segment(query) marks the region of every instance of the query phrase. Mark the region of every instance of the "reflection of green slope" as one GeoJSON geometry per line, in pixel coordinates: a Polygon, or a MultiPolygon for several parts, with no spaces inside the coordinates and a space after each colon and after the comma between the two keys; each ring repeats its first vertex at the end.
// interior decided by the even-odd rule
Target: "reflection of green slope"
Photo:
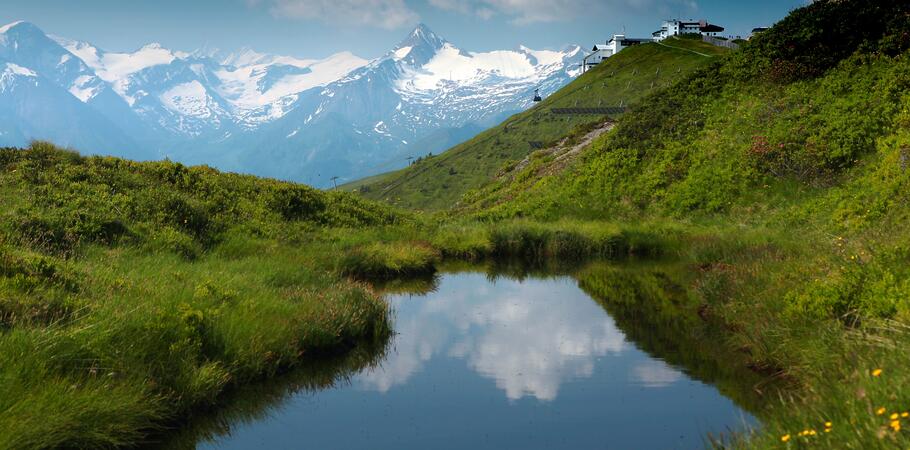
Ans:
{"type": "Polygon", "coordinates": [[[243,387],[229,394],[208,414],[197,415],[187,424],[182,425],[180,431],[168,434],[165,441],[149,447],[157,449],[195,449],[202,442],[212,442],[223,436],[229,436],[232,430],[242,425],[268,419],[269,414],[280,408],[297,394],[324,390],[348,383],[350,377],[370,367],[374,367],[384,359],[390,343],[390,336],[385,336],[377,342],[360,344],[347,354],[308,363],[284,375],[243,387]]]}
{"type": "MultiPolygon", "coordinates": [[[[701,319],[698,312],[700,304],[693,299],[687,289],[690,268],[664,263],[625,263],[621,266],[605,262],[591,263],[561,263],[555,260],[541,260],[535,263],[517,259],[490,260],[479,263],[445,261],[438,268],[441,273],[483,273],[492,281],[501,278],[523,281],[529,278],[542,279],[572,277],[578,280],[579,287],[605,309],[628,339],[643,351],[680,369],[692,378],[712,385],[742,408],[756,415],[762,413],[762,398],[756,390],[767,392],[774,389],[768,378],[749,369],[746,355],[736,353],[731,350],[722,330],[701,319]]],[[[435,290],[438,286],[438,276],[413,284],[396,285],[395,293],[407,292],[409,288],[414,289],[413,293],[420,294],[435,290]]]]}
{"type": "Polygon", "coordinates": [[[439,265],[439,271],[450,274],[471,273],[478,273],[485,274],[488,280],[492,281],[501,278],[520,282],[530,278],[543,280],[572,277],[586,264],[579,261],[559,261],[555,259],[526,260],[517,258],[492,258],[479,262],[445,261],[439,265]]]}
{"type": "MultiPolygon", "coordinates": [[[[572,277],[578,280],[579,287],[606,310],[625,337],[639,349],[680,369],[692,378],[712,385],[742,408],[754,414],[761,414],[761,400],[752,389],[763,381],[761,377],[745,368],[743,358],[731,353],[718,332],[700,319],[685,287],[686,267],[629,263],[620,267],[606,263],[576,264],[563,265],[554,261],[529,264],[520,260],[489,260],[484,263],[446,262],[439,267],[443,273],[483,273],[492,281],[501,278],[520,281],[530,278],[541,279],[572,277]]],[[[374,343],[362,343],[346,355],[306,364],[285,375],[239,389],[229,394],[208,414],[197,416],[156,448],[195,448],[198,443],[206,441],[212,442],[245,424],[267,419],[268,415],[302,392],[313,392],[332,388],[347,382],[349,377],[382,361],[391,342],[386,335],[374,343]]],[[[376,286],[388,294],[409,293],[423,295],[438,288],[439,276],[434,276],[376,286]]]]}
{"type": "MultiPolygon", "coordinates": [[[[344,187],[350,190],[357,189],[368,198],[382,200],[401,206],[423,209],[437,209],[451,206],[468,190],[480,187],[491,179],[506,162],[521,160],[533,151],[529,142],[552,143],[570,134],[576,127],[593,122],[603,122],[603,116],[552,115],[551,108],[591,107],[629,105],[656,89],[674,82],[711,59],[703,55],[719,55],[727,50],[697,40],[672,38],[666,42],[674,47],[655,44],[647,44],[627,49],[581,76],[531,109],[513,116],[501,124],[443,153],[401,170],[348,184],[344,187]]],[[[415,151],[415,156],[426,155],[429,151],[415,151]]]]}
{"type": "Polygon", "coordinates": [[[754,414],[760,414],[762,403],[755,386],[766,387],[764,378],[748,369],[744,356],[731,352],[721,332],[699,318],[697,311],[698,306],[690,298],[685,285],[685,268],[669,266],[617,266],[601,263],[592,265],[578,274],[579,286],[602,306],[613,319],[618,327],[639,349],[684,371],[689,377],[716,386],[719,391],[742,408],[754,414]]]}

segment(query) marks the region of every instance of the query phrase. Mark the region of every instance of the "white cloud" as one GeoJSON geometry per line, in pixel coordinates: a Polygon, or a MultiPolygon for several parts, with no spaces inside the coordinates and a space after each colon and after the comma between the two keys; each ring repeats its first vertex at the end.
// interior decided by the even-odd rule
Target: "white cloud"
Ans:
{"type": "Polygon", "coordinates": [[[447,11],[458,12],[458,13],[474,15],[482,19],[487,20],[496,15],[497,11],[487,6],[483,6],[484,2],[473,0],[429,0],[429,4],[437,8],[447,11]]]}
{"type": "Polygon", "coordinates": [[[625,11],[640,12],[658,12],[662,15],[681,13],[694,13],[698,8],[696,0],[429,0],[430,4],[443,10],[475,15],[483,19],[488,19],[496,15],[503,15],[513,23],[523,25],[571,20],[588,14],[608,14],[617,15],[625,11]]]}
{"type": "Polygon", "coordinates": [[[488,20],[493,17],[496,13],[495,11],[489,8],[483,7],[475,11],[475,14],[479,17],[485,20],[488,20]]]}
{"type": "Polygon", "coordinates": [[[669,386],[683,378],[683,374],[660,360],[651,360],[637,365],[633,367],[630,376],[632,381],[645,387],[654,388],[660,388],[669,386]]]}
{"type": "Polygon", "coordinates": [[[451,11],[455,11],[463,13],[467,13],[470,12],[472,7],[471,2],[464,0],[429,0],[429,3],[433,6],[444,10],[451,11]]]}
{"type": "Polygon", "coordinates": [[[266,4],[273,15],[287,18],[316,20],[336,24],[373,26],[388,29],[393,29],[413,24],[419,21],[417,13],[410,9],[403,0],[247,0],[248,4],[254,7],[266,4]]]}

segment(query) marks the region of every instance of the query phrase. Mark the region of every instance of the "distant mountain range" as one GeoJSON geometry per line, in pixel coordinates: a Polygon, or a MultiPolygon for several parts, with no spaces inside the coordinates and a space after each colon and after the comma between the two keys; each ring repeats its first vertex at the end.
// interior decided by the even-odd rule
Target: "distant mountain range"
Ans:
{"type": "Polygon", "coordinates": [[[248,49],[230,55],[217,52],[177,52],[152,43],[132,53],[109,53],[90,44],[46,34],[32,23],[19,22],[0,27],[0,146],[23,146],[33,139],[45,139],[86,152],[140,159],[168,158],[190,164],[207,164],[221,169],[328,186],[333,175],[348,180],[405,166],[407,157],[445,150],[531,105],[535,88],[546,94],[556,91],[578,74],[583,52],[576,46],[559,51],[537,51],[522,47],[515,50],[475,53],[459,49],[422,25],[385,55],[370,62],[345,51],[317,61],[256,53],[248,49]]]}

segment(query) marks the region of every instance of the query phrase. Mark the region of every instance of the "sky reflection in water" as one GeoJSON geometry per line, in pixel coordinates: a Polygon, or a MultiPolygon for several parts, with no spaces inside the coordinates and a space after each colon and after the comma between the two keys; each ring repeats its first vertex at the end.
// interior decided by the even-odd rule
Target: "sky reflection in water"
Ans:
{"type": "MultiPolygon", "coordinates": [[[[568,380],[592,376],[596,358],[611,354],[618,355],[630,348],[624,337],[600,307],[585,296],[571,280],[546,281],[530,280],[523,283],[502,279],[490,284],[483,275],[473,274],[448,277],[437,292],[415,298],[403,294],[389,299],[396,314],[394,350],[380,367],[358,376],[355,382],[361,388],[386,392],[395,386],[404,384],[430,360],[440,355],[463,360],[475,372],[494,381],[508,399],[513,400],[528,396],[544,401],[556,400],[560,385],[568,380]]],[[[663,386],[676,380],[682,375],[660,362],[648,362],[634,367],[629,376],[647,386],[663,386]]]]}
{"type": "Polygon", "coordinates": [[[396,295],[389,298],[395,313],[393,346],[380,366],[354,375],[348,384],[324,391],[298,394],[263,420],[236,426],[230,435],[202,446],[217,448],[613,448],[704,448],[706,433],[739,429],[755,420],[710,386],[691,379],[678,369],[635,348],[601,306],[581,290],[573,279],[489,280],[484,274],[444,274],[436,292],[420,296],[396,295]]]}

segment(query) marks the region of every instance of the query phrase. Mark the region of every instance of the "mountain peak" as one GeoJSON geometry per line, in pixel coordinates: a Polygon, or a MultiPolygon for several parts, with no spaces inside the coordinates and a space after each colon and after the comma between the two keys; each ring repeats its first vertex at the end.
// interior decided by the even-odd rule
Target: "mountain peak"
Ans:
{"type": "Polygon", "coordinates": [[[1,27],[0,28],[0,34],[5,33],[10,29],[17,26],[18,25],[23,23],[23,21],[16,21],[11,23],[10,23],[1,27]]]}
{"type": "Polygon", "coordinates": [[[410,36],[418,37],[422,35],[430,35],[435,36],[435,32],[434,34],[427,25],[423,23],[419,23],[412,32],[410,36]]]}
{"type": "Polygon", "coordinates": [[[408,37],[396,46],[395,51],[406,47],[436,50],[443,47],[443,46],[447,41],[434,33],[429,27],[422,23],[421,23],[410,33],[408,37]]]}
{"type": "Polygon", "coordinates": [[[33,24],[29,22],[23,21],[16,21],[0,27],[0,34],[5,34],[11,31],[31,33],[38,32],[36,33],[45,34],[38,27],[33,24]]]}
{"type": "Polygon", "coordinates": [[[447,41],[437,35],[424,24],[421,23],[401,42],[390,52],[391,57],[397,61],[403,61],[409,65],[420,66],[427,62],[441,49],[447,44],[447,41]]]}

